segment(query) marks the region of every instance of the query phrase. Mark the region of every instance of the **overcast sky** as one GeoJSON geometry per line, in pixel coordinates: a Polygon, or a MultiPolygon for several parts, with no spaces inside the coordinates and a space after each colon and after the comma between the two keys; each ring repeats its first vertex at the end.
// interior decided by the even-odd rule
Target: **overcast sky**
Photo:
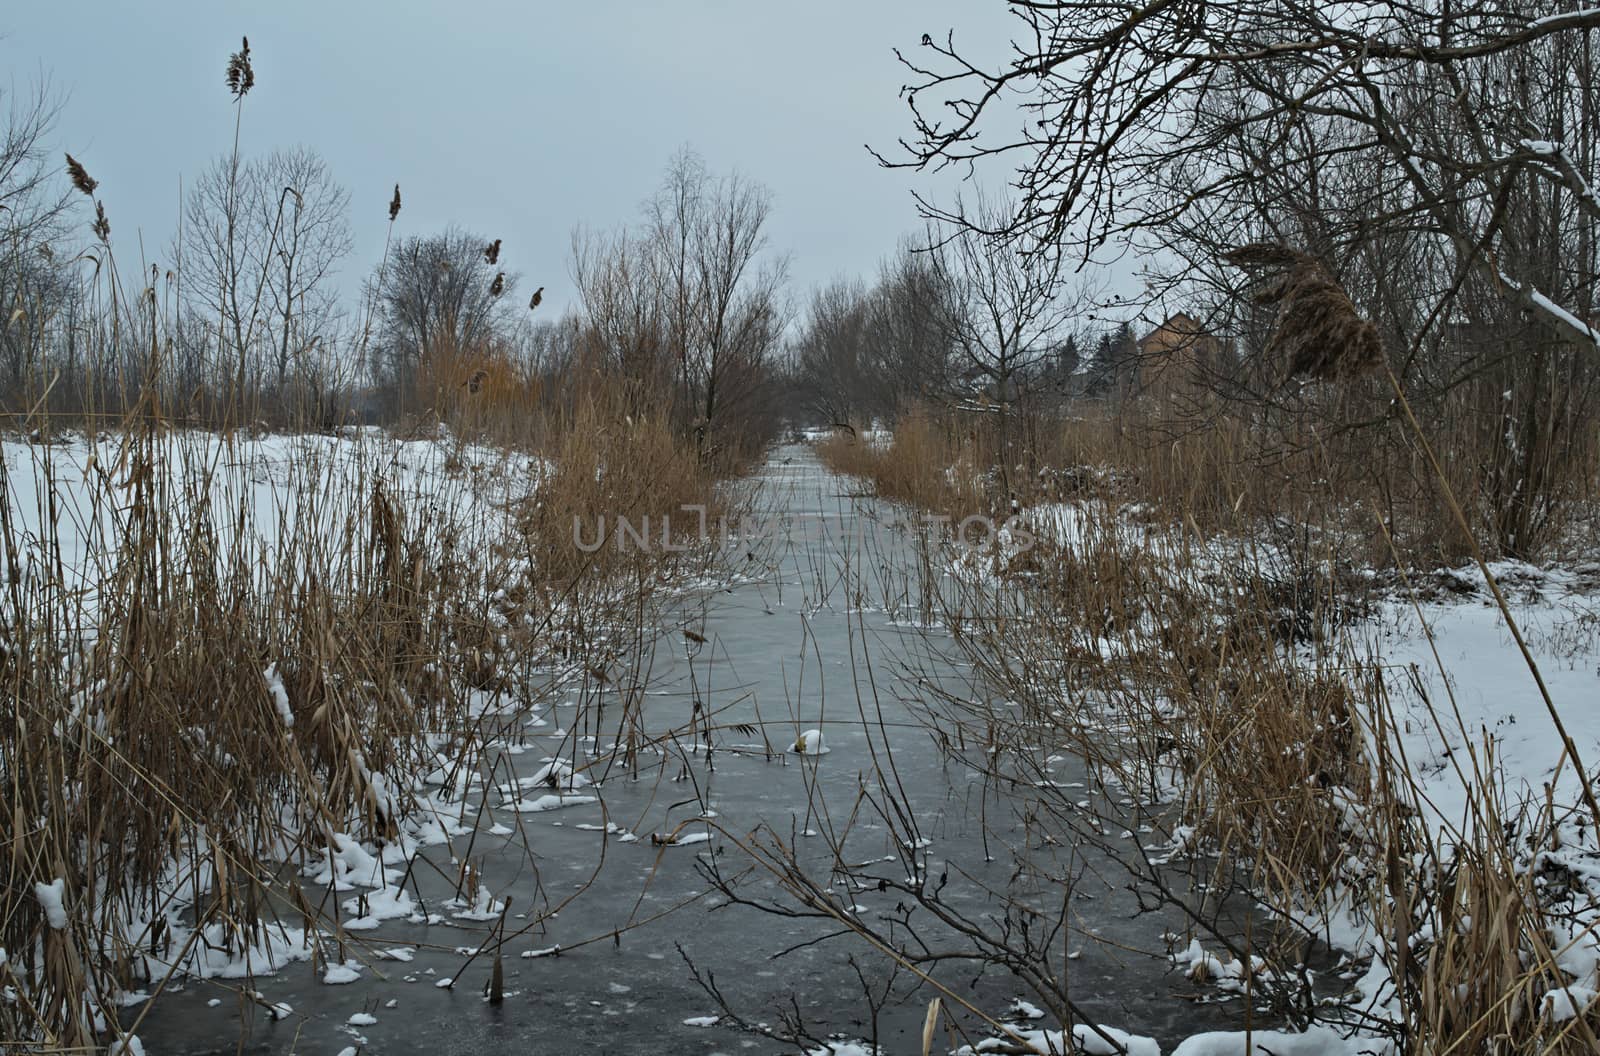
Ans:
{"type": "Polygon", "coordinates": [[[898,91],[905,78],[891,48],[914,49],[924,31],[996,47],[1012,23],[1001,0],[817,0],[806,4],[716,0],[579,2],[367,3],[294,0],[248,5],[205,0],[88,3],[38,0],[8,4],[0,19],[0,85],[21,95],[44,77],[65,100],[55,138],[98,178],[122,261],[143,235],[145,260],[163,262],[176,225],[180,183],[231,147],[235,113],[222,77],[227,57],[248,34],[258,82],[245,101],[241,149],[247,156],[298,144],[317,150],[351,194],[356,247],[340,279],[348,290],[381,257],[389,196],[397,181],[405,198],[398,233],[430,233],[453,223],[505,242],[505,262],[558,313],[570,300],[567,254],[574,225],[608,227],[633,219],[677,147],[692,145],[718,173],[735,167],[775,192],[771,244],[790,253],[795,292],[837,275],[867,274],[918,222],[909,189],[937,187],[931,179],[878,167],[863,145],[889,149],[911,127],[898,91]]]}

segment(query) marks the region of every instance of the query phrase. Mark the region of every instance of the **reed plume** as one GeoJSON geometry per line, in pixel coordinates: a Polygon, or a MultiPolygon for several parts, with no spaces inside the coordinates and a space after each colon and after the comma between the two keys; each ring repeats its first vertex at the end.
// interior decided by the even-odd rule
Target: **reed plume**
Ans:
{"type": "Polygon", "coordinates": [[[241,100],[255,84],[255,78],[250,57],[250,50],[247,37],[242,37],[242,48],[229,56],[225,78],[227,87],[236,100],[241,100]]]}
{"type": "Polygon", "coordinates": [[[87,196],[93,197],[98,184],[87,172],[83,165],[68,153],[66,157],[67,169],[72,183],[75,188],[87,196]]]}
{"type": "Polygon", "coordinates": [[[1276,306],[1278,310],[1267,348],[1268,355],[1281,361],[1285,378],[1302,375],[1321,380],[1361,376],[1376,369],[1383,361],[1382,343],[1376,328],[1358,312],[1345,290],[1317,258],[1282,245],[1255,242],[1225,253],[1225,260],[1255,276],[1248,295],[1253,303],[1276,306]]]}

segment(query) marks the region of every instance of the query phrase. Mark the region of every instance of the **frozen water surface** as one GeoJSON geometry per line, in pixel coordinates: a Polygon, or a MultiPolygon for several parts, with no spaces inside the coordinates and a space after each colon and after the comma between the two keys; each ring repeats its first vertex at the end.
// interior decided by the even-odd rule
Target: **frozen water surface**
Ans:
{"type": "MultiPolygon", "coordinates": [[[[520,750],[500,757],[473,834],[418,853],[405,886],[417,912],[346,932],[345,945],[249,982],[177,980],[137,1025],[147,1053],[411,1053],[789,1052],[796,1022],[813,1038],[875,1036],[888,1053],[918,1052],[931,990],[865,944],[827,920],[785,914],[799,906],[743,845],[760,826],[793,848],[806,873],[878,922],[909,910],[896,892],[847,886],[834,858],[837,838],[858,875],[900,876],[917,867],[945,880],[941,898],[977,921],[1000,912],[995,890],[1060,912],[1064,889],[1038,873],[1077,876],[1069,897],[1074,928],[1052,940],[1067,949],[1071,996],[1094,1020],[1163,1042],[1235,1024],[1236,1010],[1174,998],[1198,991],[1166,958],[1160,935],[1184,922],[1138,911],[1119,868],[1091,849],[1047,845],[971,770],[947,759],[920,705],[935,682],[946,692],[981,693],[919,598],[915,564],[892,507],[852,496],[849,482],[822,469],[808,447],[779,449],[760,475],[767,503],[790,529],[781,545],[751,548],[750,575],[734,587],[700,591],[673,608],[601,682],[566,695],[540,726],[519,730],[520,750]],[[914,837],[891,831],[867,805],[888,779],[911,807],[914,837]],[[613,754],[628,696],[649,745],[634,762],[613,754]],[[451,905],[464,860],[482,873],[477,897],[451,905]],[[712,873],[777,913],[733,903],[707,881],[712,873]],[[499,945],[505,999],[493,1005],[484,996],[499,945]],[[708,714],[714,729],[708,761],[702,729],[708,714]],[[693,977],[721,992],[725,1009],[693,977]]],[[[930,970],[970,1005],[1003,1019],[1027,993],[1003,971],[952,960],[930,970]]],[[[911,915],[924,941],[954,948],[966,941],[911,915]]],[[[944,1001],[973,1042],[988,1035],[980,1020],[944,1001]]],[[[369,912],[396,899],[382,891],[353,906],[369,912]]],[[[1056,766],[1060,781],[1080,780],[1069,757],[1056,766]]],[[[332,908],[324,887],[307,886],[312,902],[332,908]]]]}

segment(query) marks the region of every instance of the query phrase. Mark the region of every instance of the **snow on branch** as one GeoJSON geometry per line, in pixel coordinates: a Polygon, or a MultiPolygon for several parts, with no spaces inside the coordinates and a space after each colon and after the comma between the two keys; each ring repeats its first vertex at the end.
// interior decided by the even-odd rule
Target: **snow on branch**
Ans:
{"type": "Polygon", "coordinates": [[[1519,283],[1497,269],[1499,281],[1517,295],[1526,308],[1540,315],[1566,338],[1576,343],[1600,348],[1600,332],[1582,321],[1541,292],[1530,283],[1519,283]]]}
{"type": "Polygon", "coordinates": [[[1579,207],[1591,216],[1600,218],[1600,198],[1576,164],[1559,143],[1544,140],[1524,139],[1519,144],[1524,153],[1521,157],[1537,162],[1536,167],[1559,181],[1576,197],[1579,207]]]}

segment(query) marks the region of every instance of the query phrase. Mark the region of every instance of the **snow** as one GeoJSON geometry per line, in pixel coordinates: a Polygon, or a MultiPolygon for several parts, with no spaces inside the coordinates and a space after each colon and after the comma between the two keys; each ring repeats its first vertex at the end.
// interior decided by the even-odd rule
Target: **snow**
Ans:
{"type": "MultiPolygon", "coordinates": [[[[339,437],[309,435],[252,437],[174,430],[151,440],[153,473],[174,530],[167,544],[181,550],[205,533],[190,532],[206,506],[207,548],[232,567],[313,569],[343,545],[346,527],[371,523],[371,485],[378,480],[399,511],[448,526],[464,549],[488,551],[514,525],[516,503],[536,493],[547,466],[526,456],[444,439],[394,440],[375,430],[356,430],[339,437]]],[[[42,444],[0,439],[4,499],[18,546],[15,564],[23,597],[39,597],[45,577],[61,576],[50,593],[76,608],[60,619],[85,633],[78,646],[92,648],[107,564],[123,545],[126,493],[135,468],[125,436],[61,434],[42,444]]],[[[304,880],[355,896],[341,901],[341,924],[350,931],[371,930],[392,919],[419,919],[414,901],[400,886],[404,865],[417,850],[471,830],[451,796],[463,790],[426,787],[417,777],[433,768],[452,768],[460,748],[430,744],[423,733],[401,764],[419,771],[383,774],[371,768],[358,748],[349,754],[370,809],[398,829],[397,837],[376,848],[343,831],[314,842],[304,880]]],[[[216,850],[203,831],[165,866],[149,901],[157,917],[119,922],[136,941],[135,975],[239,979],[270,974],[316,955],[314,936],[272,920],[245,932],[221,923],[193,928],[193,899],[214,888],[216,850]]],[[[296,724],[284,673],[298,658],[282,657],[256,668],[271,722],[288,732],[296,724]]],[[[84,685],[56,728],[62,736],[73,721],[103,733],[104,717],[96,713],[105,686],[84,685]]],[[[59,878],[32,889],[46,924],[57,930],[68,927],[65,882],[59,878]]],[[[359,964],[330,967],[324,980],[338,985],[359,977],[359,964]]],[[[210,740],[204,727],[175,731],[204,748],[210,740]]],[[[285,841],[282,862],[299,852],[285,841]]],[[[137,993],[122,993],[110,1000],[137,1000],[137,993]]],[[[361,818],[342,819],[354,831],[361,818]]],[[[233,765],[219,750],[218,764],[233,765]]]]}
{"type": "Polygon", "coordinates": [[[990,1038],[957,1050],[957,1056],[970,1056],[975,1053],[1013,1052],[1022,1051],[1048,1056],[1061,1056],[1066,1053],[1079,1052],[1093,1056],[1161,1056],[1160,1046],[1154,1039],[1104,1025],[1076,1024],[1071,1031],[1072,1043],[1068,1044],[1066,1031],[1012,1026],[1005,1027],[1007,1036],[990,1038]]]}
{"type": "Polygon", "coordinates": [[[817,756],[828,753],[831,749],[826,745],[823,733],[817,729],[810,729],[800,733],[792,747],[793,753],[817,756]]]}
{"type": "Polygon", "coordinates": [[[564,789],[569,791],[592,783],[588,777],[574,772],[572,766],[559,761],[551,761],[529,777],[521,779],[517,783],[520,787],[541,786],[564,789]]]}
{"type": "Polygon", "coordinates": [[[285,727],[292,728],[294,724],[294,717],[291,710],[286,689],[277,668],[277,663],[268,666],[263,673],[271,699],[285,727]]]}
{"type": "Polygon", "coordinates": [[[1567,11],[1534,19],[1528,23],[1527,29],[1535,32],[1560,29],[1570,26],[1581,26],[1600,17],[1600,8],[1580,8],[1571,11],[1567,11]]]}
{"type": "Polygon", "coordinates": [[[1591,328],[1567,310],[1558,305],[1546,295],[1529,284],[1524,291],[1531,303],[1558,321],[1565,327],[1592,342],[1600,343],[1600,333],[1591,328]]]}
{"type": "Polygon", "coordinates": [[[1549,991],[1541,999],[1541,1011],[1554,1022],[1561,1023],[1575,1018],[1589,1007],[1600,993],[1590,987],[1573,984],[1566,987],[1549,991]]]}
{"type": "Polygon", "coordinates": [[[1090,1056],[1119,1056],[1124,1053],[1128,1056],[1160,1056],[1160,1047],[1152,1038],[1132,1035],[1125,1031],[1102,1025],[1097,1028],[1082,1024],[1073,1026],[1073,1037],[1078,1047],[1090,1056]]]}
{"type": "MultiPolygon", "coordinates": [[[[1459,831],[1470,816],[1468,802],[1474,778],[1464,759],[1469,745],[1481,746],[1485,730],[1494,737],[1496,762],[1510,799],[1542,792],[1545,783],[1553,781],[1557,802],[1576,802],[1580,781],[1570,762],[1555,773],[1562,746],[1500,613],[1484,592],[1463,601],[1422,604],[1420,617],[1413,605],[1402,601],[1384,603],[1369,626],[1366,645],[1391,671],[1414,671],[1428,699],[1412,694],[1396,738],[1426,794],[1433,822],[1446,837],[1459,831]]],[[[1582,620],[1562,582],[1507,562],[1490,568],[1508,584],[1522,582],[1531,592],[1512,606],[1559,714],[1588,766],[1600,763],[1600,709],[1593,708],[1600,686],[1594,655],[1600,642],[1572,640],[1582,620]]]]}
{"type": "MultiPolygon", "coordinates": [[[[1600,897],[1600,860],[1592,827],[1571,824],[1570,808],[1581,801],[1582,776],[1564,752],[1559,734],[1480,571],[1470,568],[1430,573],[1449,588],[1413,599],[1399,583],[1387,589],[1366,616],[1345,628],[1339,654],[1382,676],[1393,721],[1384,724],[1393,739],[1385,758],[1403,758],[1416,785],[1417,822],[1441,861],[1450,861],[1456,844],[1481,837],[1498,844],[1507,839],[1498,825],[1484,833],[1475,832],[1474,800],[1490,782],[1513,820],[1520,805],[1554,803],[1556,820],[1567,818],[1555,848],[1507,847],[1537,884],[1546,866],[1559,876],[1579,878],[1579,894],[1552,914],[1548,942],[1567,978],[1541,995],[1542,1014],[1561,1023],[1589,1008],[1600,988],[1600,897]]],[[[1548,688],[1553,706],[1591,774],[1600,765],[1600,605],[1594,595],[1596,567],[1542,569],[1514,561],[1491,564],[1548,688]]],[[[1230,571],[1267,549],[1254,540],[1248,550],[1233,539],[1189,540],[1192,551],[1177,553],[1181,533],[1122,508],[1086,501],[1049,504],[1022,511],[1017,520],[1020,531],[1065,549],[1122,548],[1152,557],[1157,569],[1194,570],[1197,581],[1229,582],[1230,571]]],[[[1382,941],[1365,915],[1354,908],[1351,889],[1335,881],[1325,904],[1306,908],[1305,922],[1366,970],[1350,989],[1362,1013],[1379,1022],[1399,1017],[1382,941]]],[[[1384,1038],[1367,1029],[1350,1036],[1319,1024],[1305,1032],[1225,1032],[1194,1035],[1175,1051],[1183,1056],[1230,1056],[1249,1052],[1354,1054],[1392,1052],[1384,1038]]],[[[1248,965],[1192,941],[1171,956],[1176,968],[1209,990],[1242,994],[1251,975],[1266,980],[1265,965],[1253,957],[1248,965]]],[[[987,587],[1005,582],[998,568],[1016,542],[1002,534],[998,554],[960,554],[947,566],[955,577],[981,577],[987,587]]],[[[1195,826],[1176,825],[1168,842],[1147,847],[1155,863],[1207,851],[1195,826]]],[[[1354,834],[1363,830],[1360,793],[1335,786],[1329,795],[1354,834]]],[[[1040,1052],[1065,1040],[1062,1034],[1016,1028],[1040,1052]]],[[[1103,638],[1097,645],[1109,659],[1128,646],[1103,638]]],[[[1311,663],[1310,647],[1285,656],[1311,663]]],[[[1369,739],[1379,727],[1370,715],[1363,726],[1369,739]]],[[[1000,1051],[1005,1043],[993,1040],[986,1051],[1000,1051]]]]}
{"type": "MultiPolygon", "coordinates": [[[[473,921],[491,921],[499,919],[505,911],[506,903],[495,900],[489,888],[484,885],[479,885],[472,903],[452,914],[455,918],[473,921]]],[[[451,904],[459,906],[464,905],[458,900],[451,904]]]]}
{"type": "Polygon", "coordinates": [[[411,918],[417,911],[415,903],[411,896],[398,887],[388,887],[368,892],[361,896],[345,900],[340,906],[349,917],[343,922],[345,929],[353,931],[374,930],[387,920],[411,918]],[[361,912],[364,904],[365,912],[361,912]]]}
{"type": "MultiPolygon", "coordinates": [[[[1429,829],[1440,846],[1460,837],[1469,822],[1474,773],[1460,762],[1488,733],[1494,737],[1496,766],[1511,797],[1542,797],[1548,783],[1559,802],[1575,801],[1579,778],[1570,764],[1557,770],[1560,748],[1525,668],[1521,666],[1500,614],[1471,572],[1459,574],[1478,592],[1466,600],[1443,602],[1384,601],[1356,633],[1367,654],[1397,675],[1389,680],[1403,717],[1393,734],[1420,781],[1429,829]],[[1414,674],[1420,694],[1404,694],[1401,673],[1414,674]]],[[[1600,689],[1593,641],[1573,646],[1574,610],[1561,576],[1502,562],[1496,575],[1533,586],[1515,605],[1558,710],[1590,767],[1600,764],[1600,710],[1592,706],[1600,689]]],[[[340,831],[312,855],[305,879],[338,892],[362,892],[340,900],[344,928],[361,932],[419,912],[394,866],[422,842],[441,842],[462,829],[439,800],[437,816],[411,831],[412,845],[377,850],[340,831]]],[[[314,940],[303,931],[273,924],[262,927],[256,945],[240,952],[220,925],[207,926],[179,965],[145,954],[145,969],[158,976],[171,967],[203,979],[272,974],[286,964],[312,959],[314,940]]],[[[1348,1038],[1323,1026],[1304,1032],[1216,1032],[1194,1035],[1175,1048],[1173,1056],[1220,1056],[1269,1051],[1281,1056],[1374,1052],[1373,1038],[1348,1038]]],[[[1595,1000],[1600,983],[1600,947],[1592,916],[1552,939],[1571,984],[1544,992],[1539,1007],[1554,1023],[1572,1019],[1595,1000]]],[[[598,802],[597,796],[573,794],[591,782],[569,764],[552,760],[530,776],[497,788],[508,810],[537,813],[598,802]],[[524,790],[548,788],[550,793],[523,799],[524,790]]],[[[1108,1026],[1100,1028],[1116,1045],[1081,1023],[1067,1032],[1023,1024],[1008,1029],[1036,1052],[1128,1053],[1132,1056],[1160,1056],[1154,1040],[1108,1026]]],[[[1086,504],[1061,503],[1026,511],[1023,527],[1068,547],[1088,545],[1104,521],[1086,504]]],[[[1260,966],[1209,953],[1195,940],[1172,960],[1193,978],[1221,989],[1239,989],[1260,966]]],[[[64,879],[34,885],[35,896],[51,929],[67,927],[64,879]]],[[[454,916],[469,921],[496,921],[507,905],[481,884],[454,916]]],[[[1356,955],[1373,953],[1375,940],[1361,919],[1341,918],[1334,940],[1356,955]]],[[[285,730],[295,725],[286,689],[276,661],[261,672],[269,698],[285,730]]],[[[1126,510],[1111,530],[1118,544],[1155,548],[1165,544],[1126,510]]],[[[820,728],[800,732],[790,750],[805,756],[830,752],[820,728]]],[[[361,965],[353,961],[327,967],[323,983],[346,986],[361,979],[361,965]]],[[[1172,857],[1193,850],[1194,828],[1180,825],[1160,853],[1172,857]]],[[[396,807],[384,774],[367,773],[370,792],[387,811],[396,807]]],[[[861,1042],[837,1041],[813,1051],[831,1056],[859,1056],[869,1051],[861,1042]]],[[[1388,981],[1376,962],[1356,989],[1369,996],[1379,995],[1388,981]]],[[[1044,1011],[1018,998],[1009,1015],[1029,1022],[1045,1018],[1044,1011]]],[[[1598,869],[1575,854],[1546,856],[1577,872],[1598,869]]],[[[432,782],[460,793],[472,787],[469,772],[432,782]]],[[[171,950],[181,950],[194,931],[170,921],[171,950]]],[[[712,836],[702,830],[663,840],[676,846],[706,843],[712,836]]],[[[397,946],[374,956],[410,963],[416,950],[397,946]]],[[[698,1016],[682,1020],[687,1027],[713,1027],[720,1017],[698,1016]]],[[[997,1052],[1006,1043],[992,1038],[965,1052],[997,1052]]],[[[524,958],[555,956],[560,947],[522,952],[524,958]]],[[[348,1023],[370,1026],[376,1019],[357,1012],[348,1023]]],[[[139,1054],[138,1039],[129,1039],[126,1052],[139,1054]]],[[[282,1004],[272,1007],[280,1018],[293,1010],[282,1004]]],[[[633,837],[607,822],[604,831],[633,837]]]]}
{"type": "Polygon", "coordinates": [[[147,973],[158,978],[173,970],[202,979],[243,979],[271,975],[290,963],[309,961],[313,955],[313,941],[304,930],[277,923],[264,923],[258,930],[259,939],[243,951],[234,953],[227,950],[228,937],[224,924],[207,924],[197,942],[187,942],[193,931],[179,924],[169,922],[169,931],[173,937],[170,947],[173,951],[189,950],[180,961],[166,961],[164,953],[140,955],[147,973]]]}
{"type": "Polygon", "coordinates": [[[319,866],[307,875],[312,884],[334,887],[338,891],[351,890],[358,886],[383,887],[398,880],[388,874],[380,860],[365,849],[358,840],[345,833],[335,832],[329,836],[333,846],[321,849],[319,866]]]}
{"type": "MultiPolygon", "coordinates": [[[[240,535],[232,517],[212,516],[219,562],[238,544],[248,562],[269,567],[322,547],[335,548],[343,522],[364,523],[371,512],[363,505],[371,478],[382,478],[392,499],[407,507],[424,507],[460,533],[462,546],[488,548],[504,525],[511,504],[536,492],[545,469],[528,457],[492,448],[437,439],[399,440],[368,430],[349,438],[314,435],[225,436],[201,431],[174,431],[155,440],[156,474],[185,484],[170,489],[175,522],[203,499],[218,511],[248,507],[252,516],[240,535]],[[311,509],[328,535],[320,540],[299,534],[311,509]],[[211,493],[188,485],[208,481],[211,493]]],[[[104,554],[116,552],[123,529],[120,503],[106,498],[121,495],[133,471],[118,435],[62,435],[48,445],[16,440],[0,441],[6,492],[16,536],[23,544],[17,563],[28,583],[57,567],[52,550],[58,542],[66,590],[83,607],[83,624],[92,626],[98,603],[104,554]]]]}
{"type": "Polygon", "coordinates": [[[508,808],[521,813],[538,813],[561,809],[561,808],[598,802],[596,796],[577,795],[547,794],[532,800],[516,800],[506,804],[508,808]]]}
{"type": "Polygon", "coordinates": [[[346,985],[359,981],[361,977],[360,966],[359,962],[348,961],[342,964],[331,965],[327,968],[321,981],[326,985],[346,985]]]}
{"type": "Polygon", "coordinates": [[[1357,1037],[1348,1038],[1333,1029],[1322,1026],[1314,1026],[1302,1033],[1267,1031],[1208,1032],[1194,1035],[1181,1042],[1169,1056],[1258,1056],[1269,1053],[1273,1056],[1382,1056],[1391,1049],[1385,1044],[1357,1037]]]}
{"type": "Polygon", "coordinates": [[[807,1050],[807,1056],[883,1056],[882,1051],[862,1041],[844,1041],[827,1041],[819,1048],[807,1050]]]}
{"type": "Polygon", "coordinates": [[[58,878],[48,883],[35,883],[34,888],[35,897],[44,913],[49,927],[55,930],[62,930],[67,927],[68,919],[64,903],[64,879],[58,878]]]}
{"type": "MultiPolygon", "coordinates": [[[[268,855],[263,874],[302,867],[311,902],[328,918],[309,932],[277,920],[210,922],[195,928],[196,904],[218,885],[216,866],[232,848],[219,848],[202,828],[160,867],[154,891],[123,919],[135,978],[250,979],[272,975],[293,964],[316,962],[325,985],[347,986],[364,978],[360,961],[323,965],[328,928],[372,933],[391,921],[447,925],[498,920],[508,904],[481,885],[451,921],[422,911],[404,882],[415,853],[473,831],[479,793],[493,790],[492,780],[462,764],[463,744],[429,728],[394,751],[364,755],[359,742],[347,752],[369,811],[386,821],[383,839],[371,843],[360,810],[307,827],[303,844],[288,802],[284,814],[289,833],[268,855]],[[397,760],[379,773],[378,758],[397,760]]],[[[547,465],[524,456],[447,440],[396,440],[364,429],[346,436],[233,436],[173,430],[152,440],[153,473],[175,529],[167,545],[185,547],[201,536],[228,568],[315,570],[327,556],[369,536],[372,482],[379,481],[400,513],[447,527],[462,553],[490,553],[516,527],[518,503],[534,494],[547,465]],[[204,506],[207,532],[190,533],[204,506]]],[[[0,440],[4,500],[13,525],[20,595],[38,598],[45,578],[62,574],[53,591],[76,607],[62,621],[84,633],[75,644],[89,650],[109,582],[106,564],[123,546],[127,492],[134,466],[123,437],[59,435],[47,444],[0,440]]],[[[598,803],[598,796],[575,794],[592,783],[576,755],[569,763],[551,759],[504,793],[515,812],[534,813],[598,803]]],[[[267,736],[286,738],[297,724],[292,689],[309,658],[279,653],[260,656],[248,671],[267,736]]],[[[64,737],[73,723],[104,733],[98,709],[108,687],[84,683],[56,729],[64,737]]],[[[42,920],[55,931],[70,925],[64,878],[33,886],[42,920]]],[[[504,692],[472,690],[465,696],[473,714],[514,714],[504,692]]],[[[401,945],[373,952],[362,942],[363,957],[411,962],[417,950],[401,945]]],[[[510,632],[489,582],[481,590],[488,618],[510,632]]],[[[205,748],[218,741],[199,723],[176,733],[205,748]]],[[[499,733],[487,747],[510,757],[525,749],[499,733]]],[[[492,564],[514,578],[528,559],[512,555],[492,564]]],[[[290,1005],[256,998],[276,1019],[294,1014],[290,1005]]],[[[139,991],[105,995],[106,1003],[140,1001],[139,991]]],[[[608,824],[618,843],[638,837],[608,824]]],[[[360,687],[342,687],[354,701],[360,687]]]]}
{"type": "Polygon", "coordinates": [[[1520,295],[1528,306],[1543,313],[1561,329],[1565,330],[1571,337],[1595,344],[1600,344],[1600,331],[1594,330],[1569,311],[1556,303],[1530,283],[1519,282],[1502,271],[1497,271],[1502,283],[1520,295]]]}
{"type": "Polygon", "coordinates": [[[352,1026],[369,1026],[376,1025],[378,1021],[376,1017],[368,1013],[361,1012],[350,1015],[347,1020],[347,1023],[352,1026]]]}
{"type": "Polygon", "coordinates": [[[1199,940],[1195,938],[1183,952],[1172,955],[1171,960],[1183,970],[1189,979],[1202,983],[1208,983],[1225,992],[1243,992],[1252,976],[1266,981],[1272,978],[1271,973],[1265,970],[1265,964],[1260,957],[1252,957],[1248,967],[1237,958],[1230,957],[1224,960],[1204,950],[1199,940]]]}

